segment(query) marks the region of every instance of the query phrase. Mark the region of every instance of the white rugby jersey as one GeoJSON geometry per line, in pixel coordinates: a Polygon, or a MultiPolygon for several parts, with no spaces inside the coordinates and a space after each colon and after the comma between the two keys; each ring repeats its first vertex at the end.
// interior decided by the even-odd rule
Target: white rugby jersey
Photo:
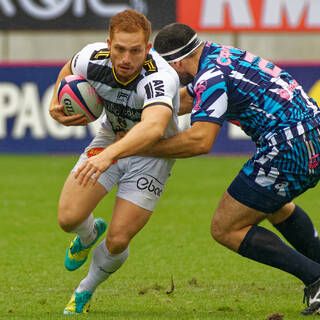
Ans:
{"type": "Polygon", "coordinates": [[[113,132],[130,130],[135,124],[141,120],[141,115],[144,108],[153,105],[161,105],[172,108],[172,116],[165,131],[164,137],[168,138],[178,133],[178,122],[177,115],[179,108],[179,79],[177,74],[173,68],[161,57],[152,48],[147,56],[145,63],[139,75],[126,83],[120,82],[115,76],[110,57],[108,48],[106,43],[98,42],[87,45],[73,57],[71,65],[73,74],[85,77],[95,89],[98,95],[102,98],[105,111],[105,115],[102,119],[102,126],[106,128],[112,128],[113,132]]]}

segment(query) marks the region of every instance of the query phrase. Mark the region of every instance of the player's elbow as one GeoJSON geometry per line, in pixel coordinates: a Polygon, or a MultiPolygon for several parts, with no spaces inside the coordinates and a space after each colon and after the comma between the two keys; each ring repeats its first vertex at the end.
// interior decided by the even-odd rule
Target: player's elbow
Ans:
{"type": "Polygon", "coordinates": [[[154,124],[150,124],[150,131],[148,131],[152,133],[152,139],[153,141],[157,141],[163,138],[165,131],[165,127],[161,126],[156,123],[152,123],[154,124]]]}
{"type": "Polygon", "coordinates": [[[156,129],[156,133],[157,139],[158,140],[164,137],[165,129],[165,127],[159,127],[156,129]]]}
{"type": "Polygon", "coordinates": [[[197,148],[197,154],[201,155],[202,154],[208,154],[211,150],[212,146],[204,139],[202,140],[198,140],[196,148],[197,148]]]}
{"type": "Polygon", "coordinates": [[[193,141],[192,142],[194,154],[197,155],[206,154],[210,152],[212,148],[212,143],[211,139],[207,139],[209,138],[201,132],[191,132],[191,129],[190,131],[191,134],[190,141],[193,141]]]}
{"type": "Polygon", "coordinates": [[[207,142],[209,141],[204,141],[202,144],[201,148],[202,154],[207,154],[211,151],[212,147],[213,146],[209,143],[207,142]]]}

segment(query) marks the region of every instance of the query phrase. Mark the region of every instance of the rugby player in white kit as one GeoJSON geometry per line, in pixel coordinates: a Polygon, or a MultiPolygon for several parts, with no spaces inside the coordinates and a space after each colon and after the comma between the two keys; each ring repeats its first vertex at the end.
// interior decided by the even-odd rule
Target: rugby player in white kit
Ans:
{"type": "Polygon", "coordinates": [[[87,45],[63,67],[58,77],[49,112],[53,118],[64,125],[86,125],[87,121],[82,115],[66,116],[57,100],[56,94],[57,88],[62,78],[70,74],[75,74],[85,77],[103,100],[105,112],[99,132],[84,152],[66,180],[59,200],[58,217],[59,225],[64,231],[77,234],[67,250],[65,258],[65,267],[71,271],[78,269],[87,259],[89,251],[106,229],[106,222],[102,218],[94,219],[92,212],[105,195],[116,185],[118,186],[112,217],[108,229],[106,238],[97,245],[93,252],[92,262],[88,274],[78,285],[64,311],[65,314],[88,313],[91,297],[98,285],[104,281],[122,265],[128,257],[130,241],[147,223],[163,191],[175,160],[149,157],[130,156],[147,148],[162,138],[168,138],[178,133],[179,79],[175,71],[153,49],[149,39],[151,32],[150,23],[144,15],[131,10],[126,10],[111,18],[108,43],[95,43],[87,45]],[[117,142],[115,137],[119,132],[127,134],[117,142]]]}

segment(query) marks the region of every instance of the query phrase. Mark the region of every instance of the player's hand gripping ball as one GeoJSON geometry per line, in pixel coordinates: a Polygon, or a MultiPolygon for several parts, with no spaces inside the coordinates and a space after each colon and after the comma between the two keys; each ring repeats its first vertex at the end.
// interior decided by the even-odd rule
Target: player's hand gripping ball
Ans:
{"type": "Polygon", "coordinates": [[[63,105],[64,109],[63,110],[66,115],[70,115],[81,114],[85,115],[89,122],[94,121],[99,118],[103,110],[103,106],[101,98],[97,94],[95,90],[89,83],[86,79],[80,76],[74,75],[69,75],[62,79],[59,86],[58,91],[58,98],[59,104],[63,105]]]}

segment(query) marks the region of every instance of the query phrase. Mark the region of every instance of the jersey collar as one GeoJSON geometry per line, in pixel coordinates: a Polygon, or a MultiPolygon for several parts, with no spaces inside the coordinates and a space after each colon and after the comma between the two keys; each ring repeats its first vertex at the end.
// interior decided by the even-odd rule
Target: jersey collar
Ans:
{"type": "Polygon", "coordinates": [[[112,71],[114,78],[116,81],[117,82],[124,86],[125,86],[132,82],[138,77],[140,73],[137,73],[136,75],[126,82],[123,82],[118,79],[116,75],[114,67],[112,65],[112,71]]]}

